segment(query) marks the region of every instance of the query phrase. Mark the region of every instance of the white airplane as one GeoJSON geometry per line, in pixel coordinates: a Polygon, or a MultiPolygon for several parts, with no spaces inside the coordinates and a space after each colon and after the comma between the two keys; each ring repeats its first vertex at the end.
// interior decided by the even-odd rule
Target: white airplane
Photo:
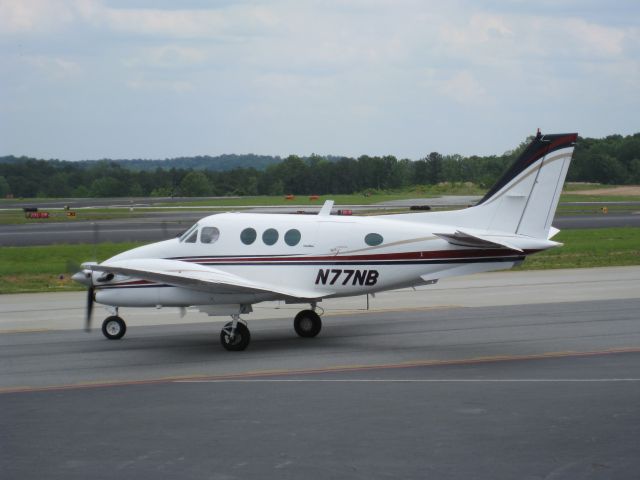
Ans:
{"type": "Polygon", "coordinates": [[[123,338],[127,325],[118,315],[118,307],[180,307],[183,316],[189,306],[212,315],[230,315],[233,320],[224,326],[220,335],[223,348],[234,351],[244,350],[250,342],[250,331],[239,315],[250,313],[254,303],[277,300],[311,305],[294,316],[294,329],[300,337],[315,337],[322,327],[316,304],[326,298],[362,295],[388,290],[434,283],[444,277],[511,268],[522,263],[527,255],[562,245],[550,239],[559,231],[551,226],[577,138],[577,133],[545,135],[538,133],[522,154],[476,206],[456,211],[428,212],[374,216],[331,216],[332,201],[327,201],[317,215],[226,213],[206,216],[178,238],[139,247],[119,254],[99,264],[86,263],[73,279],[88,286],[86,326],[89,330],[94,301],[107,306],[111,314],[102,324],[102,332],[109,339],[123,338]]]}

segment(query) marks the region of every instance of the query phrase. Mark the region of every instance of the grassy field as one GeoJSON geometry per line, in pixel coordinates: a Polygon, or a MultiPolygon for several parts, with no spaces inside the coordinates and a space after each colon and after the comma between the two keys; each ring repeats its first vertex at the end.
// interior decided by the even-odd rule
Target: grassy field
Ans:
{"type": "Polygon", "coordinates": [[[581,268],[594,267],[640,265],[640,229],[629,227],[619,228],[564,230],[552,239],[565,244],[561,247],[530,256],[519,269],[581,268]]]}
{"type": "Polygon", "coordinates": [[[139,243],[103,243],[95,246],[87,244],[71,245],[59,245],[28,247],[4,247],[0,249],[0,294],[5,293],[40,292],[78,290],[83,288],[71,280],[69,276],[79,270],[81,262],[90,261],[103,261],[118,253],[136,247],[139,243]]]}
{"type": "MultiPolygon", "coordinates": [[[[96,245],[58,245],[38,247],[5,247],[0,250],[0,293],[49,292],[58,291],[81,290],[81,286],[76,284],[70,280],[70,275],[79,269],[82,262],[91,260],[102,261],[122,251],[138,246],[139,243],[107,243],[96,245]]],[[[554,240],[566,243],[563,247],[531,256],[519,269],[540,269],[640,265],[640,232],[633,228],[612,228],[608,229],[564,230],[554,240]]]]}

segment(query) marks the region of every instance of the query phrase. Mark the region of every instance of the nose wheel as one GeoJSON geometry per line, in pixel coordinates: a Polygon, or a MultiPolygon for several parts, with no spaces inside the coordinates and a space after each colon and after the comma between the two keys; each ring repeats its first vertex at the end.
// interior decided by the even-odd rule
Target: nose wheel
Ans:
{"type": "Polygon", "coordinates": [[[226,324],[221,331],[220,336],[221,345],[228,351],[241,351],[246,349],[250,342],[250,333],[248,328],[244,322],[240,319],[238,315],[232,315],[233,321],[226,324]]]}
{"type": "Polygon", "coordinates": [[[116,340],[120,339],[125,335],[126,331],[126,324],[122,318],[118,316],[110,316],[103,321],[102,328],[102,332],[105,337],[110,340],[116,340]]]}

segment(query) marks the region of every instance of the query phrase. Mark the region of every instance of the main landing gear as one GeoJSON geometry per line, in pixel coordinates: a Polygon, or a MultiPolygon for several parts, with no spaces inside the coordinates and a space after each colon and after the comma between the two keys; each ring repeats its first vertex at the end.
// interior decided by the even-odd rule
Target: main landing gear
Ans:
{"type": "MultiPolygon", "coordinates": [[[[221,331],[220,336],[221,343],[224,348],[229,351],[241,351],[246,349],[250,341],[250,332],[245,321],[239,318],[239,314],[233,314],[231,322],[226,323],[221,331]]],[[[315,310],[316,306],[312,303],[312,309],[299,312],[295,317],[293,323],[294,329],[299,336],[305,338],[311,338],[317,336],[321,330],[322,326],[322,322],[320,316],[315,310]]]]}
{"type": "Polygon", "coordinates": [[[299,336],[305,338],[311,338],[317,336],[321,330],[322,324],[320,316],[313,310],[303,310],[296,315],[294,319],[294,329],[299,336]]]}

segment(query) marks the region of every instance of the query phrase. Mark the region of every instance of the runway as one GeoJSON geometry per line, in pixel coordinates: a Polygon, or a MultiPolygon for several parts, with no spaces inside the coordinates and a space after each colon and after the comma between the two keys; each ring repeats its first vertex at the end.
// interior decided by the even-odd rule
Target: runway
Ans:
{"type": "MultiPolygon", "coordinates": [[[[152,242],[172,238],[188,229],[191,225],[211,212],[183,212],[148,214],[143,218],[123,220],[76,221],[71,223],[39,223],[20,225],[0,225],[0,246],[25,246],[64,243],[74,244],[80,243],[121,242],[135,241],[152,242]]],[[[604,228],[617,227],[640,227],[640,215],[631,213],[621,213],[623,214],[559,216],[554,219],[554,226],[561,229],[604,228]]]]}
{"type": "Polygon", "coordinates": [[[640,427],[640,267],[535,272],[505,272],[458,278],[419,291],[405,290],[377,295],[366,312],[363,298],[325,303],[324,329],[316,339],[298,339],[291,328],[292,306],[269,305],[248,317],[253,342],[245,353],[226,352],[217,344],[220,323],[190,312],[179,326],[175,310],[122,311],[131,328],[122,342],[106,341],[96,329],[90,335],[80,331],[82,294],[9,295],[0,306],[0,465],[4,478],[85,478],[489,478],[633,478],[640,467],[637,444],[640,427]]]}

